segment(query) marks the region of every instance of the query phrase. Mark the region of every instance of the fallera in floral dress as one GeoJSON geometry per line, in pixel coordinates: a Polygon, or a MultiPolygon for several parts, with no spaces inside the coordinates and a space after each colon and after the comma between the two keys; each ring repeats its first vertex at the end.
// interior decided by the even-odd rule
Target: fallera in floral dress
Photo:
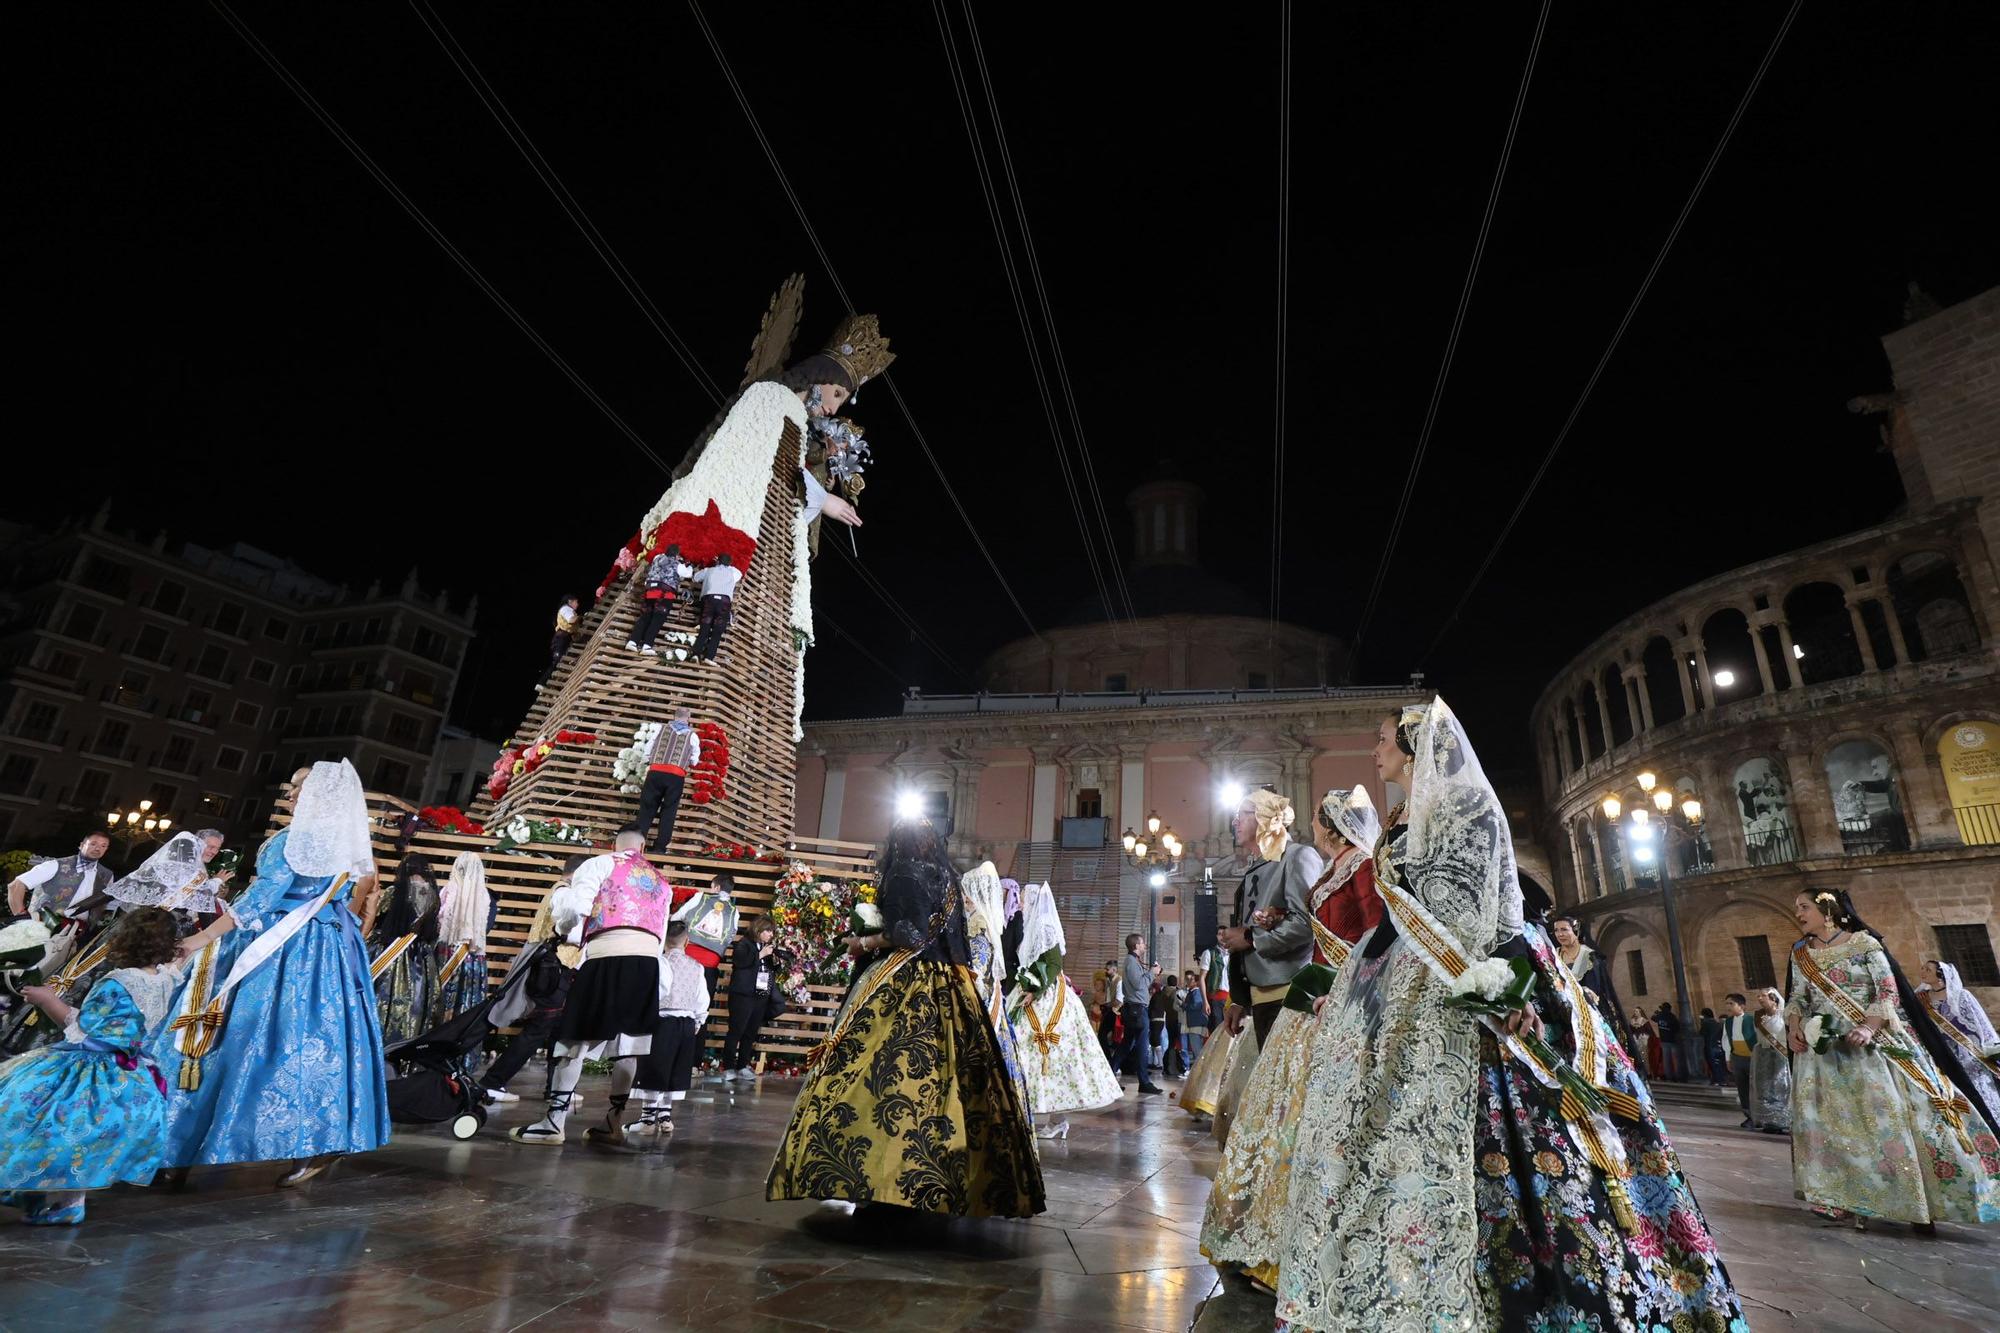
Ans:
{"type": "Polygon", "coordinates": [[[1874,935],[1861,929],[1840,943],[1808,951],[1804,940],[1795,947],[1785,1014],[1804,1022],[1820,1015],[1842,1032],[1851,1025],[1836,1000],[1807,979],[1813,968],[1870,1018],[1885,1019],[1878,1040],[1904,1049],[1917,1077],[1907,1075],[1885,1051],[1872,1046],[1853,1048],[1837,1037],[1822,1055],[1811,1051],[1792,1057],[1792,1145],[1796,1196],[1817,1207],[1904,1222],[2000,1223],[2000,1142],[1976,1109],[1959,1112],[1956,1125],[1938,1110],[1920,1080],[1947,1096],[1956,1091],[1909,1028],[1885,949],[1874,935]]]}
{"type": "Polygon", "coordinates": [[[1292,1160],[1291,1194],[1279,1260],[1278,1316],[1294,1331],[1529,1329],[1537,1333],[1747,1333],[1747,1327],[1705,1220],[1642,1082],[1609,1029],[1575,1012],[1584,1003],[1539,927],[1524,923],[1506,816],[1448,708],[1438,699],[1427,709],[1406,710],[1397,729],[1414,755],[1408,818],[1386,830],[1377,850],[1377,882],[1390,914],[1358,944],[1334,981],[1319,1024],[1292,1160]],[[1551,1047],[1574,1066],[1599,1069],[1615,1142],[1605,1143],[1593,1119],[1566,1121],[1559,1098],[1472,1016],[1444,1004],[1449,986],[1434,969],[1447,933],[1460,967],[1487,957],[1526,958],[1537,976],[1532,1000],[1551,1047]],[[1579,1060],[1576,1032],[1591,1033],[1600,1058],[1579,1060]],[[1614,1183],[1599,1161],[1614,1154],[1623,1162],[1614,1183]]]}

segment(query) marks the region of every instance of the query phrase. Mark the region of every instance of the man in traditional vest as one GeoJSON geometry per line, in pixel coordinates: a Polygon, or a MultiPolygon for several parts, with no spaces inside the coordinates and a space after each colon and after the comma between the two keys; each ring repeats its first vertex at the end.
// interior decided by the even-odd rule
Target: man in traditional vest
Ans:
{"type": "Polygon", "coordinates": [[[107,833],[92,830],[79,842],[76,854],[35,864],[8,885],[8,905],[12,916],[50,914],[81,919],[95,914],[104,904],[90,902],[108,890],[114,878],[110,870],[100,862],[111,846],[107,833]]]}
{"type": "Polygon", "coordinates": [[[566,1140],[566,1122],[585,1058],[600,1053],[614,1060],[607,1117],[586,1134],[591,1143],[617,1146],[626,1140],[622,1120],[636,1069],[629,1057],[648,1054],[658,1014],[659,964],[672,897],[671,887],[647,861],[639,834],[629,830],[617,835],[612,853],[591,858],[571,876],[570,892],[550,906],[554,930],[567,933],[579,924],[574,918],[585,893],[590,894],[588,915],[580,922],[585,951],[552,1040],[548,1108],[540,1121],[511,1130],[509,1137],[519,1143],[559,1146],[566,1140]]]}
{"type": "Polygon", "coordinates": [[[631,827],[643,838],[652,837],[652,851],[664,855],[668,850],[687,775],[699,761],[700,742],[691,723],[688,708],[677,708],[671,722],[660,727],[651,747],[648,771],[641,793],[639,814],[631,827]],[[657,836],[653,835],[654,821],[658,819],[657,836]]]}
{"type": "Polygon", "coordinates": [[[1260,1050],[1283,1006],[1293,976],[1312,959],[1313,937],[1307,893],[1323,871],[1323,860],[1311,845],[1291,838],[1294,809],[1289,801],[1267,787],[1248,793],[1235,815],[1233,830],[1240,849],[1253,857],[1237,890],[1236,925],[1218,930],[1217,941],[1229,954],[1230,1002],[1226,1020],[1232,1034],[1239,1033],[1246,1015],[1253,1023],[1260,1050]]]}

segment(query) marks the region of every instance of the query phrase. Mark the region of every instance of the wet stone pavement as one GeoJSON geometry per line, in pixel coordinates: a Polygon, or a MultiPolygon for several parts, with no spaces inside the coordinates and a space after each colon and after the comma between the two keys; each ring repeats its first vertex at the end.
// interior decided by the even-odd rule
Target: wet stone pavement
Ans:
{"type": "MultiPolygon", "coordinates": [[[[1169,1100],[1145,1098],[1074,1120],[1070,1138],[1042,1145],[1050,1210],[1036,1220],[928,1223],[886,1236],[859,1231],[851,1217],[811,1204],[767,1204],[761,1195],[771,1147],[786,1121],[797,1082],[769,1078],[731,1094],[718,1084],[697,1086],[665,1145],[619,1153],[584,1146],[580,1129],[604,1109],[601,1083],[587,1080],[571,1143],[558,1151],[506,1143],[503,1129],[533,1117],[527,1104],[505,1108],[474,1141],[456,1143],[441,1130],[400,1127],[392,1145],[293,1192],[272,1189],[276,1167],[197,1170],[184,1193],[129,1189],[93,1197],[90,1221],[75,1230],[0,1225],[0,1329],[557,1330],[561,1329],[846,1330],[1221,1333],[1270,1328],[1271,1299],[1217,1278],[1198,1253],[1198,1224],[1217,1156],[1211,1139],[1169,1100]]],[[[1885,1224],[1864,1234],[1822,1226],[1791,1199],[1786,1141],[1739,1131],[1732,1103],[1672,1103],[1666,1114],[1756,1330],[1943,1332],[2000,1329],[2000,1228],[1942,1227],[1934,1240],[1885,1224]]]]}

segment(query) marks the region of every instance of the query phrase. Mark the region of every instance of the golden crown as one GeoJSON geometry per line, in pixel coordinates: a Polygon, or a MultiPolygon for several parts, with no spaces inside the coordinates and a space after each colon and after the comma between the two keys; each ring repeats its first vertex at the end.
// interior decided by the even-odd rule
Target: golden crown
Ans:
{"type": "Polygon", "coordinates": [[[871,314],[849,315],[835,330],[823,353],[837,362],[848,375],[856,392],[867,381],[885,372],[896,357],[889,349],[890,340],[880,332],[878,316],[871,314]]]}

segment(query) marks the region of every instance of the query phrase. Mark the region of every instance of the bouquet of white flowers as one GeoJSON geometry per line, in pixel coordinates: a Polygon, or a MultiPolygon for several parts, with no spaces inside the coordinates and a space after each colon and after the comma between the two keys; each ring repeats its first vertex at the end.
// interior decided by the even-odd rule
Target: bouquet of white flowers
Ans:
{"type": "Polygon", "coordinates": [[[10,992],[17,994],[22,986],[40,984],[45,973],[51,966],[60,964],[50,959],[54,937],[46,925],[39,920],[28,918],[13,923],[0,930],[0,980],[10,992]]]}
{"type": "Polygon", "coordinates": [[[501,853],[529,843],[548,843],[578,845],[589,845],[592,839],[589,829],[559,819],[547,821],[517,815],[501,828],[501,836],[495,850],[501,853]]]}
{"type": "Polygon", "coordinates": [[[619,791],[624,794],[636,794],[642,790],[651,746],[657,734],[659,724],[641,723],[633,733],[633,743],[620,751],[613,761],[613,774],[619,785],[619,791]]]}
{"type": "Polygon", "coordinates": [[[885,920],[881,909],[877,904],[870,902],[857,902],[850,913],[850,935],[864,937],[883,933],[885,929],[885,920]]]}
{"type": "MultiPolygon", "coordinates": [[[[1451,983],[1445,1006],[1492,1020],[1501,1019],[1531,1005],[1537,976],[1533,961],[1524,955],[1509,959],[1494,957],[1472,964],[1451,983]]],[[[1539,1034],[1525,1027],[1513,1038],[1556,1078],[1561,1088],[1590,1114],[1605,1109],[1605,1098],[1539,1034]]]]}
{"type": "MultiPolygon", "coordinates": [[[[1815,1054],[1826,1054],[1851,1029],[1841,1026],[1831,1015],[1813,1014],[1802,1023],[1802,1037],[1810,1051],[1815,1054]]],[[[1873,1048],[1887,1055],[1908,1058],[1914,1054],[1909,1048],[1887,1040],[1878,1032],[1872,1041],[1861,1049],[1873,1048]]]]}

